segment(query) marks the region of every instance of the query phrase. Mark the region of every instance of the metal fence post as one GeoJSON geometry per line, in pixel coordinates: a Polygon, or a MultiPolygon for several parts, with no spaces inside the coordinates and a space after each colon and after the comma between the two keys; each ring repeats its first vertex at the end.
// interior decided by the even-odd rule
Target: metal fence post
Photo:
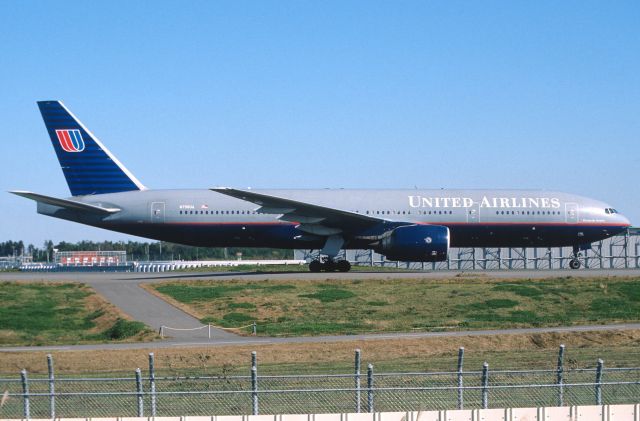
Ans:
{"type": "Polygon", "coordinates": [[[481,381],[482,385],[482,409],[487,409],[488,407],[488,383],[489,371],[489,367],[487,362],[483,363],[482,377],[481,381]]]}
{"type": "Polygon", "coordinates": [[[155,369],[155,360],[154,353],[149,353],[149,377],[151,400],[150,398],[151,410],[151,416],[154,417],[156,416],[156,410],[157,406],[156,397],[155,369]]]}
{"type": "Polygon", "coordinates": [[[374,400],[373,389],[374,385],[373,370],[373,365],[369,363],[367,374],[367,390],[368,412],[373,414],[374,410],[374,400]]]}
{"type": "Polygon", "coordinates": [[[137,368],[135,372],[136,381],[137,399],[137,415],[138,417],[142,417],[144,416],[143,403],[143,392],[142,385],[141,372],[140,368],[137,368]]]}
{"type": "Polygon", "coordinates": [[[30,419],[30,408],[29,389],[28,378],[26,369],[21,370],[21,375],[23,394],[23,413],[25,419],[30,419]]]}
{"type": "Polygon", "coordinates": [[[458,405],[458,409],[464,409],[463,392],[463,373],[464,351],[464,347],[460,347],[458,355],[458,370],[457,381],[458,391],[457,395],[458,405]]]}
{"type": "Polygon", "coordinates": [[[251,369],[251,376],[252,398],[252,415],[259,415],[258,389],[257,372],[257,367],[253,366],[251,369]]]}
{"type": "Polygon", "coordinates": [[[47,357],[48,374],[49,382],[50,407],[50,418],[55,420],[55,407],[56,409],[55,400],[55,393],[54,372],[53,359],[51,354],[48,354],[47,357]]]}
{"type": "Polygon", "coordinates": [[[602,384],[603,365],[604,363],[602,359],[598,359],[597,366],[596,374],[595,397],[596,401],[596,405],[602,405],[602,387],[601,382],[602,384]]]}
{"type": "Polygon", "coordinates": [[[564,406],[564,361],[565,345],[561,344],[559,348],[558,358],[557,363],[557,374],[558,396],[558,403],[557,401],[558,406],[564,406]]]}
{"type": "Polygon", "coordinates": [[[251,372],[252,404],[252,415],[259,415],[258,387],[257,362],[257,354],[255,350],[251,354],[252,363],[251,361],[251,372]]]}
{"type": "Polygon", "coordinates": [[[361,412],[361,369],[361,350],[356,348],[355,353],[355,361],[354,365],[355,365],[354,369],[355,373],[355,394],[356,414],[361,412]]]}

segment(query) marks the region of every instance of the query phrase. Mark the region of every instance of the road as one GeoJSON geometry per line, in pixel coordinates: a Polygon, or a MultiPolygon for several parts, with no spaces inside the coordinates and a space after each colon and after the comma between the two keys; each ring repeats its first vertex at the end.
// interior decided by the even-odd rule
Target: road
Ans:
{"type": "MultiPolygon", "coordinates": [[[[292,280],[357,279],[411,279],[420,278],[435,279],[476,276],[507,279],[537,279],[568,276],[579,277],[640,276],[640,269],[619,269],[614,270],[555,270],[541,271],[525,270],[468,272],[446,271],[422,272],[377,272],[319,273],[300,272],[270,273],[212,272],[208,273],[192,272],[178,273],[174,272],[158,273],[58,273],[20,272],[0,273],[0,281],[46,282],[51,281],[66,281],[86,283],[132,318],[143,322],[157,331],[161,325],[187,329],[202,326],[197,319],[141,288],[140,283],[154,283],[175,280],[215,279],[222,281],[234,279],[262,281],[267,279],[292,280]]],[[[218,346],[238,344],[262,344],[347,341],[362,340],[416,338],[479,335],[501,335],[557,332],[602,331],[607,330],[640,329],[640,324],[619,324],[615,325],[604,325],[497,330],[431,332],[302,337],[284,338],[250,337],[236,335],[220,329],[212,329],[211,339],[206,329],[191,331],[170,331],[172,338],[152,343],[128,343],[38,347],[24,347],[0,348],[0,352],[36,350],[49,351],[56,350],[160,348],[194,346],[218,346]]]]}
{"type": "Polygon", "coordinates": [[[161,341],[141,343],[117,343],[23,347],[6,347],[0,348],[0,352],[54,351],[73,350],[108,350],[131,349],[151,349],[197,347],[216,347],[234,345],[254,345],[300,343],[342,342],[351,341],[393,340],[446,337],[484,336],[524,334],[600,331],[632,330],[640,329],[640,322],[630,324],[593,325],[561,327],[513,329],[495,330],[479,330],[435,332],[397,333],[371,334],[332,336],[293,337],[272,337],[234,336],[228,339],[206,339],[190,340],[183,338],[174,338],[161,341]]]}
{"type": "Polygon", "coordinates": [[[298,272],[277,272],[265,273],[243,272],[179,272],[145,273],[136,272],[124,273],[77,273],[72,272],[60,273],[28,272],[0,272],[0,281],[59,281],[117,283],[152,283],[168,281],[179,279],[186,280],[211,279],[229,280],[233,279],[248,280],[310,280],[308,281],[331,279],[414,279],[418,278],[435,279],[470,277],[474,276],[505,279],[541,279],[553,277],[611,277],[640,276],[640,269],[625,269],[557,270],[506,270],[484,271],[409,271],[387,272],[374,271],[368,272],[363,271],[342,273],[338,272],[326,273],[311,273],[305,270],[298,272]]]}

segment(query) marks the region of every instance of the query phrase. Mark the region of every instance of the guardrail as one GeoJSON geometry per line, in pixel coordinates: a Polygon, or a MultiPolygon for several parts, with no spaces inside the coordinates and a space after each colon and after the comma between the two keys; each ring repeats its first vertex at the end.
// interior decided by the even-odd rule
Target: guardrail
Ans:
{"type": "Polygon", "coordinates": [[[245,265],[258,266],[281,265],[306,265],[306,260],[227,260],[225,261],[215,260],[209,261],[178,261],[156,262],[135,262],[134,267],[134,272],[161,272],[177,270],[212,267],[235,267],[245,265]]]}
{"type": "Polygon", "coordinates": [[[225,327],[209,324],[193,328],[178,328],[162,325],[159,330],[159,334],[161,338],[165,338],[167,331],[195,331],[207,329],[208,337],[210,340],[212,336],[211,328],[229,331],[233,331],[237,332],[248,327],[252,327],[252,334],[254,337],[257,333],[257,325],[255,321],[250,324],[242,326],[234,327],[225,327]]]}

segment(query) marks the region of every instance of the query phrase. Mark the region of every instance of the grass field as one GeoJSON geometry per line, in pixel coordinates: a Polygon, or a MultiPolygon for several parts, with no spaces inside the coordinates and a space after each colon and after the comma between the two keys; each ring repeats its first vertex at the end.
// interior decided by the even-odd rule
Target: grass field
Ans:
{"type": "Polygon", "coordinates": [[[353,280],[299,281],[209,281],[171,282],[146,286],[205,322],[232,328],[257,321],[259,335],[286,335],[352,334],[364,332],[421,331],[574,325],[640,321],[640,282],[633,278],[574,278],[566,277],[540,280],[498,280],[486,278],[353,280]]]}
{"type": "Polygon", "coordinates": [[[105,341],[129,339],[148,339],[154,336],[144,324],[126,319],[119,310],[105,301],[86,286],[73,283],[51,283],[45,284],[5,282],[0,284],[0,345],[35,345],[105,341]]]}

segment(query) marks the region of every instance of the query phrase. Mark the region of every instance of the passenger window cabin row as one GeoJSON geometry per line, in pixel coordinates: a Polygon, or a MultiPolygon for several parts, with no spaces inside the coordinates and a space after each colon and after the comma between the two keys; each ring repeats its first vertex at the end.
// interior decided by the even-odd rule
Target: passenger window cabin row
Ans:
{"type": "MultiPolygon", "coordinates": [[[[259,214],[255,211],[235,210],[179,210],[179,215],[242,215],[259,214]]],[[[561,211],[523,211],[517,210],[496,211],[496,215],[560,215],[561,211]]],[[[410,215],[411,211],[392,211],[384,210],[370,211],[368,210],[364,213],[374,215],[410,215]]],[[[418,214],[423,215],[450,215],[454,212],[450,210],[432,210],[417,210],[418,214]]],[[[615,209],[608,208],[604,211],[611,214],[618,212],[615,209]]],[[[469,210],[469,214],[473,213],[473,210],[469,210]]],[[[356,213],[360,213],[360,211],[356,211],[356,213]]]]}
{"type": "Polygon", "coordinates": [[[518,211],[520,210],[515,211],[511,211],[507,210],[508,211],[496,211],[496,215],[559,215],[562,213],[559,211],[538,211],[518,211]]]}
{"type": "Polygon", "coordinates": [[[212,211],[206,210],[180,210],[179,213],[181,215],[207,215],[212,214],[210,215],[227,214],[234,214],[241,215],[257,214],[257,211],[248,211],[232,210],[220,211],[216,210],[216,211],[210,210],[212,211]]]}

